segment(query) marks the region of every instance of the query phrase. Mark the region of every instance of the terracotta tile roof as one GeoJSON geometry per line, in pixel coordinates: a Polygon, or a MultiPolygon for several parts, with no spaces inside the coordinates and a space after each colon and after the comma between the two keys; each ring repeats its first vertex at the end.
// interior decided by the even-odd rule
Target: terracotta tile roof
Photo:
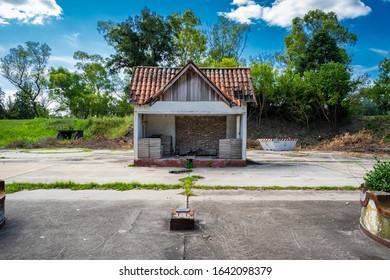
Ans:
{"type": "Polygon", "coordinates": [[[190,67],[197,69],[202,76],[233,105],[240,105],[241,101],[243,100],[247,102],[256,102],[251,81],[251,74],[249,68],[199,68],[194,63],[190,62],[181,68],[176,67],[168,68],[160,67],[138,66],[133,68],[133,74],[130,87],[130,99],[132,103],[139,105],[147,104],[161,95],[173,81],[190,67]]]}

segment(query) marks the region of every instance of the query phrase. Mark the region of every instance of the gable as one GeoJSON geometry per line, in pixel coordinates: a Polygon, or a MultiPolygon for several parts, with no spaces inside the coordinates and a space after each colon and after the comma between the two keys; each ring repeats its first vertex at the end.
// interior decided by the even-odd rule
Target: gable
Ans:
{"type": "Polygon", "coordinates": [[[160,95],[159,101],[223,101],[221,96],[203,79],[192,69],[189,69],[178,78],[171,86],[167,88],[165,92],[160,95]]]}

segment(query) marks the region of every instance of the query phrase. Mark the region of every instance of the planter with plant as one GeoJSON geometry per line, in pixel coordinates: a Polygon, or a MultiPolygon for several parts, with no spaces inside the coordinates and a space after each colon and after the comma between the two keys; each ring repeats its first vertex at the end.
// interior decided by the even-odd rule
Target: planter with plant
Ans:
{"type": "Polygon", "coordinates": [[[364,178],[365,183],[362,185],[360,201],[362,206],[361,210],[360,225],[361,228],[364,233],[371,238],[389,247],[390,247],[390,161],[379,161],[374,165],[372,171],[368,172],[364,178]]]}

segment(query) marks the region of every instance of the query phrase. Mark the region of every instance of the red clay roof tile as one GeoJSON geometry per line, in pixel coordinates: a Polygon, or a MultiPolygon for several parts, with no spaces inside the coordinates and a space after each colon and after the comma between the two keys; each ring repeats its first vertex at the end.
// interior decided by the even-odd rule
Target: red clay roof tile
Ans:
{"type": "Polygon", "coordinates": [[[157,97],[162,93],[162,89],[184,68],[191,64],[199,70],[232,104],[240,105],[240,100],[236,97],[239,91],[246,102],[256,102],[251,81],[251,74],[249,68],[199,68],[191,62],[189,62],[182,68],[173,67],[169,68],[160,67],[138,66],[133,68],[133,74],[130,87],[130,96],[131,102],[140,105],[148,104],[152,99],[157,97]]]}

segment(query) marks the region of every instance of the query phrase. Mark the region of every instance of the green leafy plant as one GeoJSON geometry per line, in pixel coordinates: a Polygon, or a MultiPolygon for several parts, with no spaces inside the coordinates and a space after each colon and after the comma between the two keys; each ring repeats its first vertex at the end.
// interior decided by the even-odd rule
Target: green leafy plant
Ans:
{"type": "Polygon", "coordinates": [[[191,170],[193,168],[193,164],[191,159],[187,159],[185,164],[185,168],[189,170],[191,170]]]}
{"type": "Polygon", "coordinates": [[[369,171],[364,178],[366,187],[371,190],[378,191],[390,192],[390,161],[383,161],[377,160],[377,163],[373,165],[373,170],[369,171]]]}

